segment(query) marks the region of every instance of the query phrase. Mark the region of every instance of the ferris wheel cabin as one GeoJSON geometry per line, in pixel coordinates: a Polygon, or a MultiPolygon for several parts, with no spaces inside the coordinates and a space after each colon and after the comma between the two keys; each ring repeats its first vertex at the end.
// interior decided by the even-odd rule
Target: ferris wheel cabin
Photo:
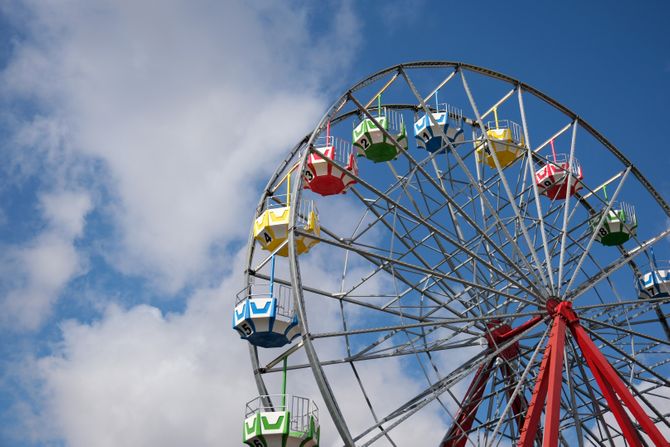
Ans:
{"type": "Polygon", "coordinates": [[[653,262],[637,281],[638,290],[639,290],[641,298],[658,298],[670,296],[670,261],[653,262]]]}
{"type": "Polygon", "coordinates": [[[304,173],[305,187],[322,196],[334,195],[344,193],[355,181],[350,174],[358,175],[358,168],[356,158],[353,153],[351,145],[344,141],[331,136],[319,138],[314,148],[315,151],[308,156],[307,167],[304,173]],[[328,162],[327,159],[334,161],[338,166],[328,162]]]}
{"type": "Polygon", "coordinates": [[[306,398],[286,395],[278,395],[274,396],[260,396],[247,403],[243,432],[243,443],[253,447],[319,447],[320,429],[318,415],[318,409],[315,403],[306,398]],[[273,399],[282,401],[280,405],[270,405],[273,399]]]}
{"type": "Polygon", "coordinates": [[[517,158],[521,157],[526,150],[524,138],[522,134],[521,127],[516,123],[510,120],[497,120],[486,123],[485,128],[485,135],[483,134],[479,137],[475,152],[478,161],[483,162],[491,168],[496,170],[496,165],[494,157],[494,153],[502,169],[515,162],[517,158]]]}
{"type": "MultiPolygon", "coordinates": [[[[279,256],[288,256],[288,230],[291,211],[293,205],[289,199],[290,195],[267,197],[265,209],[254,221],[254,237],[263,249],[273,253],[276,249],[279,256]]],[[[301,201],[297,226],[305,232],[316,236],[320,236],[320,229],[317,210],[312,201],[301,201]]],[[[308,252],[319,241],[298,233],[295,237],[298,255],[308,252]]]]}
{"type": "Polygon", "coordinates": [[[424,115],[414,123],[414,130],[417,146],[426,150],[432,153],[436,152],[440,153],[444,152],[447,145],[442,136],[444,134],[447,138],[449,144],[454,146],[463,142],[464,140],[463,130],[461,126],[463,115],[461,110],[443,103],[436,113],[431,113],[433,120],[428,115],[424,115]]]}
{"type": "Polygon", "coordinates": [[[613,204],[605,216],[602,224],[598,226],[603,216],[603,212],[598,213],[597,215],[591,218],[589,222],[592,229],[596,234],[595,240],[606,246],[615,246],[623,244],[636,234],[638,226],[634,207],[631,205],[623,202],[619,204],[613,204]]]}
{"type": "Polygon", "coordinates": [[[568,195],[572,196],[582,188],[583,172],[579,162],[575,157],[570,164],[568,154],[555,154],[548,159],[546,164],[536,171],[535,178],[539,193],[544,195],[553,200],[557,199],[564,200],[568,195]],[[570,174],[573,178],[569,181],[570,185],[568,191],[568,181],[570,174]]]}
{"type": "Polygon", "coordinates": [[[300,335],[300,327],[298,318],[293,308],[290,288],[279,284],[270,284],[264,287],[256,285],[250,286],[238,293],[233,316],[233,328],[239,333],[241,338],[256,346],[266,348],[272,348],[284,346],[300,335]]]}
{"type": "MultiPolygon", "coordinates": [[[[371,119],[366,118],[353,129],[353,145],[357,150],[357,155],[365,157],[374,162],[381,162],[390,161],[396,158],[399,152],[397,147],[371,119]]],[[[379,107],[370,111],[373,115],[376,113],[375,119],[384,130],[395,138],[398,143],[403,149],[407,150],[408,145],[405,125],[402,115],[385,107],[379,107]]]]}

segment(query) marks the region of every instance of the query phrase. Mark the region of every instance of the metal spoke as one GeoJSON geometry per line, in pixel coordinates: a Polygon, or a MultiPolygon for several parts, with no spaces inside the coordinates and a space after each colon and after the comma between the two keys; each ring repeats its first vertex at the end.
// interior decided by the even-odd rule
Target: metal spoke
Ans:
{"type": "MultiPolygon", "coordinates": [[[[561,233],[561,239],[559,259],[559,268],[557,280],[558,289],[561,290],[562,284],[564,266],[565,242],[567,235],[570,195],[571,194],[567,194],[566,201],[564,205],[563,221],[561,233]]],[[[577,127],[577,123],[576,121],[572,123],[572,133],[570,149],[570,163],[573,163],[576,139],[577,127]]],[[[569,191],[572,178],[571,173],[567,177],[567,182],[566,190],[569,191]]],[[[568,169],[571,169],[572,164],[568,164],[568,169]]],[[[595,239],[594,235],[593,239],[595,239]]]]}
{"type": "MultiPolygon", "coordinates": [[[[276,398],[268,396],[279,372],[302,371],[300,385],[312,380],[337,432],[323,433],[322,444],[338,436],[345,445],[397,445],[412,427],[411,417],[436,416],[453,425],[444,442],[492,447],[518,443],[526,412],[535,407],[531,396],[551,325],[541,325],[556,317],[556,300],[573,304],[582,332],[566,332],[563,375],[553,382],[559,421],[541,429],[556,445],[618,445],[631,440],[629,431],[668,421],[660,402],[669,402],[670,342],[662,337],[670,297],[639,290],[652,261],[651,248],[670,235],[662,224],[670,218],[670,206],[626,156],[582,118],[533,87],[503,74],[467,64],[448,62],[422,62],[397,65],[381,71],[352,86],[327,110],[312,132],[297,143],[272,175],[257,206],[255,218],[276,207],[289,224],[272,230],[274,245],[264,244],[254,228],[249,237],[245,278],[249,296],[269,285],[292,294],[292,303],[270,294],[299,323],[300,337],[272,351],[250,345],[251,364],[262,404],[277,411],[276,398]],[[593,225],[602,225],[618,197],[635,197],[641,224],[624,245],[608,248],[597,243],[593,225]],[[612,398],[586,351],[612,367],[625,384],[616,389],[644,407],[650,419],[637,414],[631,430],[612,417],[612,398]],[[393,373],[417,387],[380,398],[368,375],[391,364],[393,373]],[[553,187],[566,188],[559,194],[538,181],[538,170],[559,163],[547,151],[554,140],[566,146],[569,140],[568,173],[552,172],[553,187]],[[520,117],[520,125],[509,122],[511,140],[490,137],[484,122],[503,109],[507,118],[520,117]],[[491,365],[482,387],[459,398],[463,386],[484,365],[491,365]],[[331,197],[332,191],[318,191],[312,178],[327,175],[335,190],[340,180],[347,195],[331,197]],[[354,422],[344,396],[363,402],[354,422]],[[571,169],[584,153],[584,175],[571,169]],[[598,192],[607,186],[615,190],[610,199],[598,192]],[[486,144],[492,153],[483,158],[481,147],[486,144]],[[378,153],[366,151],[373,142],[378,153]],[[420,132],[412,133],[412,118],[420,132]],[[465,409],[452,415],[455,405],[465,409]]],[[[254,330],[268,326],[267,319],[254,330]]]]}
{"type": "MultiPolygon", "coordinates": [[[[508,198],[521,227],[524,238],[529,249],[536,268],[542,280],[543,284],[547,285],[547,281],[546,276],[542,268],[536,252],[528,234],[528,232],[515,202],[507,180],[499,161],[495,150],[491,150],[492,157],[508,198]]],[[[471,106],[474,112],[487,144],[492,145],[487,133],[483,131],[485,127],[474,100],[463,71],[461,71],[461,78],[471,106]]]]}
{"type": "Polygon", "coordinates": [[[518,101],[522,122],[524,136],[527,147],[527,168],[531,175],[532,189],[536,206],[540,230],[547,269],[547,274],[550,284],[550,292],[553,296],[555,293],[552,266],[544,223],[544,218],[540,201],[538,188],[534,178],[535,173],[533,169],[530,138],[527,124],[524,105],[521,88],[517,88],[518,96],[518,101]]]}

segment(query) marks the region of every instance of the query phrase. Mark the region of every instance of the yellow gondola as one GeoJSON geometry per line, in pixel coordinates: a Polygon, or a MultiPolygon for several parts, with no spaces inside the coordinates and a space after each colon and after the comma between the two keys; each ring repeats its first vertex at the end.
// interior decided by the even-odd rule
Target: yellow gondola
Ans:
{"type": "MultiPolygon", "coordinates": [[[[287,183],[287,194],[267,197],[264,210],[254,221],[254,237],[263,249],[272,252],[277,251],[278,256],[288,256],[288,244],[284,243],[288,240],[289,221],[292,208],[290,189],[290,180],[291,170],[282,181],[287,183]]],[[[320,236],[320,229],[316,207],[312,201],[301,201],[296,226],[305,232],[316,236],[320,236]]],[[[319,241],[302,234],[296,234],[296,240],[297,254],[307,253],[319,241]]]]}
{"type": "Polygon", "coordinates": [[[478,162],[483,162],[491,168],[496,170],[496,165],[493,153],[497,159],[501,168],[507,167],[523,155],[526,150],[525,140],[519,125],[511,120],[498,120],[497,111],[498,110],[494,109],[494,121],[486,123],[484,131],[486,136],[483,134],[477,139],[475,152],[478,162]]]}

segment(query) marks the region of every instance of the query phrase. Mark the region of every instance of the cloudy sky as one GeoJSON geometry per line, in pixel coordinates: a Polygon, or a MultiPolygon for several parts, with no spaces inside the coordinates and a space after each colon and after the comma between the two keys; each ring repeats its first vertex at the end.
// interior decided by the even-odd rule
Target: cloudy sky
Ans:
{"type": "MultiPolygon", "coordinates": [[[[669,14],[667,2],[649,1],[643,10],[604,2],[560,2],[560,9],[529,2],[456,3],[420,1],[350,1],[0,0],[0,310],[0,446],[237,446],[244,403],[256,393],[245,346],[229,328],[233,293],[242,286],[242,258],[253,210],[264,183],[286,151],[315,124],[335,97],[363,76],[395,63],[416,60],[459,60],[505,72],[541,89],[580,113],[627,153],[665,196],[670,189],[668,157],[656,155],[670,100],[670,38],[661,20],[669,14]]],[[[407,380],[389,373],[380,383],[407,380]]],[[[324,438],[337,444],[333,433],[324,438]]]]}

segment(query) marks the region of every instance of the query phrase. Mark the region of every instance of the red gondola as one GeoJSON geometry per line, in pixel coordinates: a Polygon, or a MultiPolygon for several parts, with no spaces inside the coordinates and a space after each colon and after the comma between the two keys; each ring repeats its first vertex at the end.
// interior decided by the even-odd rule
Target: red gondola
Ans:
{"type": "Polygon", "coordinates": [[[350,174],[358,175],[358,168],[356,159],[351,146],[347,142],[331,136],[319,139],[313,153],[309,155],[304,175],[305,181],[305,187],[322,196],[326,196],[344,193],[352,185],[356,182],[350,174]],[[326,158],[330,160],[335,163],[329,162],[326,158]]]}

